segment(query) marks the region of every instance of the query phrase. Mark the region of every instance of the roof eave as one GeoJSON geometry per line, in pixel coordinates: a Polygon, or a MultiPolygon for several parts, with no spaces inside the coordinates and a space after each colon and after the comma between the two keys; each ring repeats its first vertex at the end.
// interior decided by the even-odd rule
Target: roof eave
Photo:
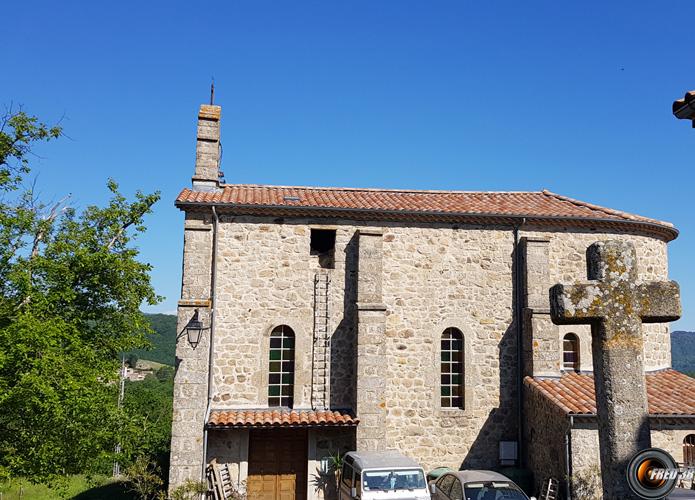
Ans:
{"type": "Polygon", "coordinates": [[[354,421],[347,423],[303,423],[291,424],[275,423],[253,424],[214,424],[210,423],[206,424],[206,428],[213,430],[255,429],[301,428],[324,428],[347,427],[357,427],[360,421],[354,421]]]}
{"type": "MultiPolygon", "coordinates": [[[[677,414],[655,413],[649,413],[648,418],[653,419],[666,419],[689,420],[695,420],[695,414],[677,414]]],[[[597,418],[597,413],[579,413],[569,412],[565,411],[565,415],[569,417],[585,419],[593,419],[597,418]]],[[[560,408],[560,405],[555,404],[556,407],[560,408]]]]}
{"type": "Polygon", "coordinates": [[[305,212],[327,212],[334,213],[338,216],[345,213],[350,214],[369,214],[405,218],[429,217],[433,218],[450,219],[455,218],[466,219],[483,218],[500,221],[503,226],[513,221],[518,223],[513,225],[523,225],[535,222],[564,222],[570,224],[579,222],[615,225],[629,227],[640,227],[646,229],[650,233],[655,233],[661,235],[668,241],[673,241],[678,237],[679,231],[673,226],[648,221],[608,218],[553,216],[544,216],[524,214],[506,214],[463,212],[452,212],[374,209],[354,208],[316,207],[285,205],[245,204],[210,202],[189,202],[176,200],[175,206],[182,210],[212,206],[243,211],[287,211],[300,213],[305,212]]]}

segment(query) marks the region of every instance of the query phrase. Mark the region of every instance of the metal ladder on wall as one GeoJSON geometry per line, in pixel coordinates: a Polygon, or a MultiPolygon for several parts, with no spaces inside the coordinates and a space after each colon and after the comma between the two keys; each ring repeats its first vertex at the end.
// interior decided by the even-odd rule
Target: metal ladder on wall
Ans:
{"type": "Polygon", "coordinates": [[[330,344],[331,340],[328,329],[329,315],[329,293],[330,275],[326,273],[317,273],[314,277],[314,326],[312,366],[312,386],[311,403],[313,409],[327,409],[330,405],[330,344]]]}

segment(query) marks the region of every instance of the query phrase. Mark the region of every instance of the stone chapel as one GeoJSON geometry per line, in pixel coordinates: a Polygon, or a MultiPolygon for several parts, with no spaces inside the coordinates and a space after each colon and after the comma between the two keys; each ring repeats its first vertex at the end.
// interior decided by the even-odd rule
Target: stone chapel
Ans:
{"type": "MultiPolygon", "coordinates": [[[[171,452],[170,487],[202,478],[208,463],[226,464],[234,484],[254,498],[312,499],[332,496],[324,481],[331,455],[352,450],[398,450],[419,462],[426,471],[436,467],[475,468],[517,467],[532,470],[536,488],[549,476],[562,480],[599,462],[590,329],[588,325],[555,325],[550,317],[549,290],[552,284],[586,279],[586,249],[597,240],[627,240],[636,247],[638,275],[644,281],[668,278],[667,244],[679,235],[672,224],[590,204],[546,191],[530,192],[431,191],[225,184],[219,169],[221,107],[202,104],[198,116],[196,163],[191,187],[183,189],[174,203],[185,214],[182,288],[178,309],[178,334],[171,452]]],[[[695,463],[695,380],[672,369],[668,324],[643,324],[643,351],[652,445],[667,450],[677,461],[695,463]]]]}

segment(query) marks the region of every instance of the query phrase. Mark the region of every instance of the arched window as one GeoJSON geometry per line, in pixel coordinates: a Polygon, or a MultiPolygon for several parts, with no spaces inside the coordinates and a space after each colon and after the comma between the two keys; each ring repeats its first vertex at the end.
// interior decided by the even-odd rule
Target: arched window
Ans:
{"type": "Polygon", "coordinates": [[[568,370],[579,371],[580,367],[579,346],[579,340],[576,334],[572,333],[567,333],[563,339],[563,369],[568,370]]]}
{"type": "Polygon", "coordinates": [[[279,406],[291,408],[293,406],[295,343],[295,335],[291,328],[285,325],[281,325],[273,329],[270,336],[269,368],[268,391],[268,406],[275,407],[279,406]]]}
{"type": "Polygon", "coordinates": [[[691,467],[695,466],[695,434],[688,434],[683,441],[683,462],[686,467],[691,467]]]}
{"type": "Polygon", "coordinates": [[[441,340],[441,408],[463,408],[464,397],[464,356],[463,335],[457,328],[448,328],[442,333],[441,340]]]}

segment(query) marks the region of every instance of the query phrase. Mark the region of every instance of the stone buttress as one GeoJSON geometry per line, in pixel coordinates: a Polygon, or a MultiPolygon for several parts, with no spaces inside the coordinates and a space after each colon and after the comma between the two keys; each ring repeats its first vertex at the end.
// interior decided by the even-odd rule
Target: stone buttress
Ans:
{"type": "Polygon", "coordinates": [[[558,327],[553,323],[550,314],[549,290],[551,285],[549,267],[549,239],[541,237],[526,237],[523,241],[523,268],[524,285],[523,289],[524,321],[523,351],[524,357],[524,375],[537,376],[551,376],[556,377],[560,375],[560,356],[561,350],[558,327]]]}
{"type": "MultiPolygon", "coordinates": [[[[170,491],[190,479],[197,481],[201,479],[204,461],[204,431],[208,400],[208,377],[212,306],[213,216],[211,211],[187,211],[184,229],[183,262],[181,298],[178,304],[177,338],[170,467],[170,491]],[[199,344],[194,348],[189,344],[186,333],[186,327],[196,313],[204,327],[199,344]]],[[[198,117],[196,163],[192,189],[204,191],[217,189],[219,174],[219,132],[220,106],[202,105],[198,117]]]]}
{"type": "Polygon", "coordinates": [[[360,421],[357,431],[356,443],[358,451],[375,451],[383,449],[385,445],[385,379],[384,375],[386,310],[382,296],[382,280],[383,258],[382,254],[383,234],[379,229],[360,229],[358,248],[357,325],[357,364],[356,368],[357,378],[356,413],[360,421]]]}

